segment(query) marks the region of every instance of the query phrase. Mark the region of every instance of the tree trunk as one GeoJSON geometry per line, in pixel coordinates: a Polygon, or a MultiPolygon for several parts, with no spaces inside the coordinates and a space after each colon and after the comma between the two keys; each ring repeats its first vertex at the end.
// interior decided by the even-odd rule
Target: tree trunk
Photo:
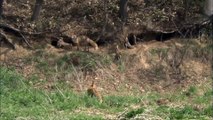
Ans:
{"type": "Polygon", "coordinates": [[[184,13],[184,21],[188,21],[188,17],[187,13],[189,12],[189,8],[190,6],[189,5],[190,1],[189,0],[185,0],[183,1],[184,5],[184,10],[185,8],[184,13]]]}
{"type": "Polygon", "coordinates": [[[2,16],[3,12],[3,4],[4,0],[0,0],[0,18],[2,16]]]}
{"type": "MultiPolygon", "coordinates": [[[[209,16],[211,24],[211,38],[209,39],[213,39],[213,1],[211,0],[205,0],[204,11],[207,16],[209,16]]],[[[213,42],[211,42],[211,46],[213,46],[213,42]]],[[[213,63],[211,66],[213,70],[213,63]]],[[[213,59],[213,54],[212,56],[212,61],[213,59]]],[[[213,76],[212,74],[212,78],[213,80],[213,76]]],[[[213,74],[213,71],[212,72],[213,74]]]]}
{"type": "Polygon", "coordinates": [[[43,0],[36,0],[35,6],[33,12],[31,19],[31,21],[34,21],[38,19],[42,6],[43,2],[43,0]]]}
{"type": "Polygon", "coordinates": [[[148,7],[150,5],[150,1],[148,0],[144,0],[145,6],[146,7],[148,7]]]}
{"type": "Polygon", "coordinates": [[[127,21],[128,14],[127,11],[127,6],[128,0],[120,0],[119,7],[120,7],[119,10],[119,16],[122,21],[122,22],[126,23],[127,21]]]}
{"type": "Polygon", "coordinates": [[[210,16],[213,15],[213,1],[211,0],[205,0],[204,10],[206,15],[210,16]]]}

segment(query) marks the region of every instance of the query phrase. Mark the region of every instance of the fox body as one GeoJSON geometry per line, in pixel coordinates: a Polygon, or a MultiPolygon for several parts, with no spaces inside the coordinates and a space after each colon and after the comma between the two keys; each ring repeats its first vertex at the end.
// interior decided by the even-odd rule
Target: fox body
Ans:
{"type": "Polygon", "coordinates": [[[67,49],[72,49],[72,45],[63,41],[62,37],[61,39],[59,39],[57,43],[57,47],[67,49]]]}
{"type": "Polygon", "coordinates": [[[98,92],[97,87],[94,83],[94,81],[93,81],[89,88],[87,90],[87,94],[92,97],[96,97],[100,102],[101,104],[102,102],[102,97],[100,93],[98,92]]]}
{"type": "Polygon", "coordinates": [[[72,39],[73,43],[77,46],[78,51],[81,46],[85,47],[85,50],[89,50],[89,46],[91,46],[96,50],[98,50],[98,46],[96,42],[95,42],[89,38],[85,36],[83,36],[77,37],[76,35],[72,35],[72,39]]]}

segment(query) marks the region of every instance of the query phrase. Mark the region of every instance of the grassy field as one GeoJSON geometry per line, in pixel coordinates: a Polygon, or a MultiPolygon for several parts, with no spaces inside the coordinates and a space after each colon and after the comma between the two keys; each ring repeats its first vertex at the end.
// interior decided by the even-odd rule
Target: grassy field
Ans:
{"type": "MultiPolygon", "coordinates": [[[[35,88],[31,84],[33,80],[31,79],[27,80],[22,76],[18,74],[12,69],[1,67],[0,70],[0,88],[1,102],[0,120],[11,120],[15,119],[20,120],[67,120],[65,119],[74,120],[90,120],[113,119],[129,119],[134,118],[143,119],[189,119],[210,120],[212,116],[212,91],[210,87],[205,88],[205,90],[200,96],[199,93],[200,89],[206,86],[196,87],[198,86],[192,86],[187,90],[183,92],[178,92],[174,94],[161,94],[153,92],[145,93],[140,96],[121,96],[117,95],[111,96],[104,96],[104,100],[103,103],[99,103],[96,99],[88,96],[84,93],[74,93],[71,89],[62,87],[64,86],[59,84],[54,85],[55,89],[51,90],[44,90],[35,88]]],[[[211,79],[210,82],[205,84],[211,84],[211,79]]]]}
{"type": "Polygon", "coordinates": [[[29,21],[30,14],[35,4],[29,0],[5,0],[3,7],[3,17],[0,16],[0,120],[114,120],[187,120],[191,119],[196,120],[211,120],[213,116],[213,109],[212,100],[213,96],[211,72],[212,56],[212,36],[211,27],[200,12],[201,0],[193,1],[190,8],[184,5],[185,1],[153,0],[147,4],[145,0],[129,1],[128,6],[128,19],[127,24],[123,24],[118,15],[119,11],[119,5],[118,0],[109,2],[98,0],[91,0],[87,1],[79,0],[46,0],[37,21],[29,21]],[[103,102],[101,103],[95,98],[87,95],[87,90],[93,81],[97,87],[97,89],[103,97],[103,102]],[[88,42],[89,38],[98,44],[99,49],[95,50],[88,42]],[[133,44],[135,36],[137,42],[132,49],[128,49],[128,41],[133,44]],[[62,39],[66,44],[59,44],[62,39]],[[84,52],[85,47],[90,49],[84,52]],[[75,40],[74,35],[78,38],[75,40]],[[79,40],[79,44],[75,43],[79,40]]]}

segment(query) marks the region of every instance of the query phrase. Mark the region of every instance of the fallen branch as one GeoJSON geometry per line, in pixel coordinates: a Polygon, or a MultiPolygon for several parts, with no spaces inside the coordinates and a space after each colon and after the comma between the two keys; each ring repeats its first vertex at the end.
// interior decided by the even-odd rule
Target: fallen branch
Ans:
{"type": "Polygon", "coordinates": [[[14,32],[16,34],[17,34],[22,37],[25,43],[31,48],[32,48],[28,41],[19,29],[18,29],[6,24],[0,24],[0,28],[14,32]]]}
{"type": "Polygon", "coordinates": [[[5,41],[6,45],[7,43],[14,51],[16,49],[14,44],[11,42],[12,40],[6,36],[6,34],[0,31],[0,42],[5,41]]]}
{"type": "Polygon", "coordinates": [[[19,34],[20,36],[20,34],[25,35],[32,35],[36,36],[37,35],[41,35],[49,33],[51,34],[52,33],[53,34],[58,33],[62,33],[67,31],[70,29],[67,29],[59,31],[51,31],[49,30],[48,32],[48,30],[40,32],[34,32],[22,31],[18,29],[6,24],[1,24],[0,22],[0,28],[8,30],[12,30],[14,32],[19,34]]]}

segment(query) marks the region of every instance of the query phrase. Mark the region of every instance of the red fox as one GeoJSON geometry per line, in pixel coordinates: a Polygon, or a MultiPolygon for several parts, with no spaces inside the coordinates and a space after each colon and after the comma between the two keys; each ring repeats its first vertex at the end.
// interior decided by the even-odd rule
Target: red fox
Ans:
{"type": "Polygon", "coordinates": [[[98,92],[97,87],[94,82],[94,80],[91,85],[87,90],[87,94],[92,97],[96,97],[100,102],[101,104],[103,100],[102,101],[102,97],[100,93],[98,92]]]}
{"type": "Polygon", "coordinates": [[[98,50],[98,46],[97,43],[96,43],[92,40],[89,38],[85,36],[83,36],[77,37],[76,35],[72,35],[72,39],[73,43],[77,45],[77,49],[79,50],[80,46],[84,46],[86,51],[86,47],[88,51],[89,49],[89,44],[91,46],[96,50],[98,50]]]}
{"type": "Polygon", "coordinates": [[[72,49],[72,45],[63,41],[63,38],[60,38],[57,43],[57,47],[67,49],[72,49]]]}

